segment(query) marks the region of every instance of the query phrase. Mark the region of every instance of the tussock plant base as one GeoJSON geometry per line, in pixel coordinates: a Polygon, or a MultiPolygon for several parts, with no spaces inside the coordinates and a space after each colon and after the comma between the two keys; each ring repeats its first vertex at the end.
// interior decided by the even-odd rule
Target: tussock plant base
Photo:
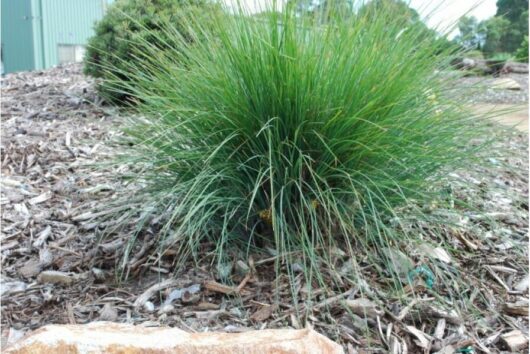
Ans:
{"type": "MultiPolygon", "coordinates": [[[[122,197],[108,202],[117,211],[101,218],[108,224],[106,235],[126,229],[134,220],[134,229],[125,256],[137,245],[137,238],[146,230],[155,233],[158,258],[171,248],[177,268],[192,257],[195,261],[212,260],[223,282],[230,282],[231,276],[225,265],[257,254],[272,257],[277,278],[290,277],[292,302],[301,318],[327,306],[326,302],[314,305],[312,293],[362,295],[375,301],[388,295],[395,298],[427,292],[444,306],[462,295],[458,285],[465,282],[457,265],[446,260],[457,250],[446,241],[461,236],[452,231],[459,222],[431,211],[434,205],[458,210],[463,204],[445,183],[453,171],[477,162],[487,139],[486,123],[466,109],[454,75],[448,68],[452,51],[422,32],[418,23],[396,13],[382,1],[372,6],[357,4],[348,12],[335,12],[333,5],[307,16],[295,5],[253,16],[242,8],[212,15],[206,31],[191,18],[183,19],[196,33],[197,41],[182,37],[169,23],[164,29],[164,38],[171,38],[171,49],[163,51],[146,41],[136,45],[135,61],[127,61],[127,71],[107,69],[116,78],[127,76],[130,80],[112,83],[133,95],[137,112],[126,127],[119,162],[123,179],[129,183],[122,197]],[[433,228],[428,237],[419,232],[423,224],[433,228]]],[[[346,301],[347,295],[334,300],[346,301]]]]}

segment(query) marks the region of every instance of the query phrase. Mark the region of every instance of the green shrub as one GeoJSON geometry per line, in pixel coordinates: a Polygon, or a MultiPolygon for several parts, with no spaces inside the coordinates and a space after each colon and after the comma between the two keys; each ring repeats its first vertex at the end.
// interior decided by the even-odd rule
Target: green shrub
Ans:
{"type": "Polygon", "coordinates": [[[484,57],[483,53],[479,50],[470,50],[465,52],[465,57],[473,59],[481,60],[485,58],[484,57]]]}
{"type": "Polygon", "coordinates": [[[529,55],[529,51],[528,36],[525,36],[520,48],[517,51],[515,55],[516,59],[519,61],[524,62],[528,62],[529,55]]]}
{"type": "Polygon", "coordinates": [[[500,62],[505,62],[511,60],[513,57],[513,55],[509,53],[496,53],[488,57],[488,60],[500,62]]]}
{"type": "MultiPolygon", "coordinates": [[[[198,250],[203,243],[215,245],[212,253],[221,264],[238,252],[274,248],[278,256],[276,268],[291,273],[292,268],[283,266],[296,262],[305,269],[306,283],[321,286],[326,282],[322,275],[333,268],[334,249],[340,248],[352,258],[354,279],[363,276],[359,262],[369,263],[371,271],[397,273],[387,250],[418,241],[417,233],[401,227],[403,209],[417,218],[428,218],[420,209],[440,197],[441,193],[434,186],[450,171],[470,163],[480,145],[470,144],[476,136],[485,136],[476,118],[464,109],[456,79],[446,69],[451,58],[437,54],[441,49],[431,41],[419,39],[415,23],[405,26],[384,8],[369,19],[361,15],[332,20],[323,27],[296,15],[290,6],[280,14],[272,11],[258,18],[242,14],[215,17],[210,23],[216,32],[191,46],[182,39],[178,50],[162,51],[145,40],[134,53],[144,58],[143,64],[133,61],[125,71],[134,75],[134,84],[124,86],[140,103],[138,116],[127,129],[127,144],[120,160],[124,177],[135,182],[128,193],[115,202],[120,211],[118,228],[135,219],[138,231],[145,225],[159,225],[160,249],[177,244],[182,256],[205,257],[198,250]]],[[[168,27],[162,36],[170,37],[177,32],[168,27]]]]}
{"type": "Polygon", "coordinates": [[[120,103],[130,95],[119,82],[123,80],[128,81],[134,76],[126,71],[127,67],[124,63],[136,60],[132,49],[136,43],[147,41],[160,50],[164,50],[176,44],[161,29],[164,23],[171,22],[177,31],[183,35],[186,41],[190,40],[189,34],[190,30],[180,24],[182,17],[204,15],[206,7],[210,12],[217,8],[204,0],[118,0],[111,5],[102,20],[95,25],[95,35],[89,40],[86,53],[84,70],[85,74],[98,78],[106,79],[98,87],[100,94],[107,99],[115,103],[120,103]]]}

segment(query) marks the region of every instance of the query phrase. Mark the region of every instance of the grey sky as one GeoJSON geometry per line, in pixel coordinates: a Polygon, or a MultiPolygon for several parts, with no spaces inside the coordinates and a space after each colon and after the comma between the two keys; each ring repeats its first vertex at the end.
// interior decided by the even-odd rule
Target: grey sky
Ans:
{"type": "Polygon", "coordinates": [[[440,26],[442,28],[450,26],[453,24],[463,15],[474,16],[480,20],[483,20],[494,16],[496,12],[496,0],[484,0],[480,1],[470,0],[410,0],[410,6],[416,9],[423,16],[431,15],[427,22],[432,27],[440,26]]]}

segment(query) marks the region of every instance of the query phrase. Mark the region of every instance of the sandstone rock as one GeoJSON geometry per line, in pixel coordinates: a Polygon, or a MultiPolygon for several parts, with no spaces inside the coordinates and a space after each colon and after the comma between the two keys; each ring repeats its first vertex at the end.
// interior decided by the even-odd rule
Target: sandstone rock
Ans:
{"type": "Polygon", "coordinates": [[[189,333],[173,328],[147,328],[130,325],[104,322],[95,322],[85,325],[49,325],[38,329],[6,349],[3,353],[10,354],[20,354],[25,353],[42,354],[57,353],[61,354],[72,353],[109,353],[134,354],[147,353],[154,354],[158,353],[207,354],[231,354],[244,353],[248,354],[269,353],[281,354],[310,353],[334,354],[343,353],[342,347],[311,329],[297,330],[271,330],[251,331],[243,333],[189,333]]]}
{"type": "Polygon", "coordinates": [[[503,71],[511,73],[518,73],[525,74],[529,73],[529,67],[528,63],[524,63],[508,61],[504,66],[503,71]]]}
{"type": "Polygon", "coordinates": [[[474,59],[463,57],[458,57],[460,58],[456,58],[451,61],[451,65],[457,69],[464,70],[468,70],[473,68],[476,66],[476,62],[474,59]]]}
{"type": "Polygon", "coordinates": [[[492,74],[493,70],[487,65],[486,60],[482,59],[474,59],[462,57],[451,60],[451,64],[454,68],[472,73],[483,75],[488,74],[492,74]]]}
{"type": "Polygon", "coordinates": [[[472,68],[476,66],[476,63],[474,59],[469,58],[465,58],[462,60],[462,64],[463,64],[465,68],[472,68]]]}
{"type": "Polygon", "coordinates": [[[495,79],[492,83],[492,88],[497,89],[517,90],[521,90],[521,85],[516,81],[512,79],[508,78],[498,78],[500,79],[495,79]]]}
{"type": "Polygon", "coordinates": [[[477,60],[476,62],[476,66],[473,68],[475,73],[483,75],[488,75],[493,73],[493,70],[487,65],[485,60],[477,60]]]}

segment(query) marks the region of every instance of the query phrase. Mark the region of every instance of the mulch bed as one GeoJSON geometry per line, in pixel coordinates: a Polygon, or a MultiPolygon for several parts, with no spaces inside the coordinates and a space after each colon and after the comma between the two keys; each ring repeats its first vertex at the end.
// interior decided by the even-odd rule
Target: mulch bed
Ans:
{"type": "MultiPolygon", "coordinates": [[[[111,139],[119,134],[120,111],[103,104],[95,93],[93,80],[82,76],[79,65],[69,65],[40,72],[11,74],[2,79],[1,186],[2,225],[1,246],[2,344],[13,341],[25,332],[50,323],[85,323],[98,320],[133,323],[145,326],[173,326],[192,331],[213,331],[243,332],[252,329],[302,327],[290,300],[291,286],[287,278],[273,279],[275,255],[253,259],[233,259],[233,285],[220,284],[217,270],[208,266],[208,261],[177,272],[172,266],[171,249],[159,263],[151,256],[150,247],[155,237],[147,231],[143,237],[145,246],[134,250],[127,264],[130,277],[122,282],[115,272],[130,232],[102,240],[99,228],[91,219],[91,208],[106,203],[119,187],[111,177],[120,172],[113,167],[92,168],[112,155],[111,139]]],[[[371,314],[367,318],[346,312],[341,303],[349,299],[353,304],[366,290],[359,286],[346,285],[334,293],[315,292],[308,294],[302,284],[296,284],[300,298],[312,296],[313,312],[306,320],[318,331],[343,344],[349,353],[403,353],[436,352],[451,353],[456,350],[497,353],[508,348],[509,341],[528,330],[528,135],[492,125],[492,133],[498,136],[488,158],[488,165],[448,173],[448,182],[456,196],[482,209],[480,216],[472,211],[432,210],[453,219],[460,228],[447,233],[452,247],[459,250],[459,258],[450,260],[468,272],[456,275],[467,286],[462,289],[462,298],[476,306],[468,313],[453,312],[449,299],[443,309],[436,307],[432,292],[418,292],[404,307],[401,299],[372,294],[370,300],[359,305],[371,314]]],[[[348,261],[339,253],[336,261],[345,266],[348,261]]],[[[432,232],[427,224],[420,232],[432,232]]]]}

